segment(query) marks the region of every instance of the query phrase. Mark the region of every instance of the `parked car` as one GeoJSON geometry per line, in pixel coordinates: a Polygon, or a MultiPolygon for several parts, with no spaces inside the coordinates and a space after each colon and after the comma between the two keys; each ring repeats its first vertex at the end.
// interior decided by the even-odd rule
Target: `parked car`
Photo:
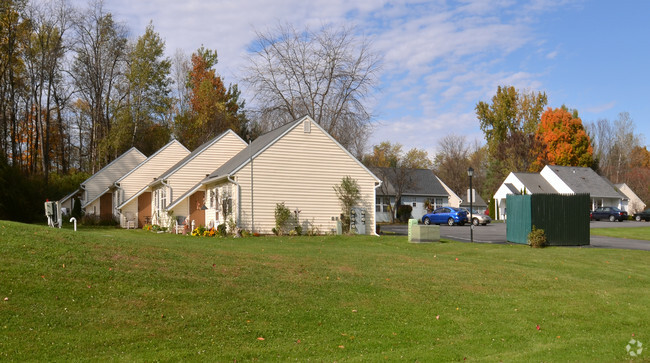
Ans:
{"type": "MultiPolygon", "coordinates": [[[[472,219],[472,223],[475,227],[476,226],[480,224],[484,226],[490,223],[491,223],[491,218],[487,215],[482,213],[478,213],[477,209],[471,215],[472,219]]],[[[468,209],[464,208],[459,208],[466,212],[468,216],[468,218],[470,217],[470,213],[468,209]]]]}
{"type": "Polygon", "coordinates": [[[634,214],[634,219],[637,221],[645,220],[646,221],[650,221],[650,209],[646,209],[646,210],[634,214]]]}
{"type": "Polygon", "coordinates": [[[612,222],[617,220],[622,221],[626,220],[628,216],[627,212],[623,211],[618,208],[614,207],[600,207],[590,213],[591,220],[597,221],[603,219],[607,219],[612,222]]]}
{"type": "Polygon", "coordinates": [[[442,207],[438,208],[431,213],[426,214],[422,217],[422,221],[425,225],[434,224],[443,224],[445,223],[451,226],[455,224],[461,225],[461,226],[468,222],[467,212],[458,208],[448,207],[442,207]]]}

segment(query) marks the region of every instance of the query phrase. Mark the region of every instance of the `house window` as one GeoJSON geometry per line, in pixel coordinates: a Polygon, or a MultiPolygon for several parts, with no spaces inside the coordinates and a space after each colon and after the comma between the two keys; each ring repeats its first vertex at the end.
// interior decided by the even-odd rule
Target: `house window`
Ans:
{"type": "Polygon", "coordinates": [[[435,198],[435,203],[434,208],[438,208],[444,206],[445,203],[443,203],[443,198],[435,198]]]}
{"type": "Polygon", "coordinates": [[[387,212],[389,211],[390,201],[390,197],[376,197],[376,212],[387,212]]]}

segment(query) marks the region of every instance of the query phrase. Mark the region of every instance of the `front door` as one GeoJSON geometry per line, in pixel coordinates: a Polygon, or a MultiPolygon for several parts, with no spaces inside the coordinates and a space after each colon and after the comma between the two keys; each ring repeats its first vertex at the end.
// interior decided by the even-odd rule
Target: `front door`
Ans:
{"type": "Polygon", "coordinates": [[[112,212],[113,208],[113,204],[112,193],[107,192],[100,197],[100,219],[103,220],[110,220],[114,217],[112,212]]]}
{"type": "Polygon", "coordinates": [[[151,192],[143,192],[138,198],[138,219],[137,217],[138,226],[136,227],[140,228],[147,224],[151,224],[151,192]]]}
{"type": "Polygon", "coordinates": [[[205,205],[205,191],[198,191],[191,195],[189,201],[190,217],[190,221],[194,221],[196,227],[200,226],[205,225],[205,211],[203,208],[205,205]]]}

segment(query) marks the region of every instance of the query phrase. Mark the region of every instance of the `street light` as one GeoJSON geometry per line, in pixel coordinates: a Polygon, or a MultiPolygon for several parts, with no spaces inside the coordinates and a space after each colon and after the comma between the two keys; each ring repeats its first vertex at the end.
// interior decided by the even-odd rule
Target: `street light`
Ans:
{"type": "Polygon", "coordinates": [[[469,188],[470,210],[470,220],[469,218],[470,226],[470,237],[472,243],[473,241],[473,231],[474,227],[473,220],[473,197],[472,180],[474,169],[470,166],[467,171],[467,173],[469,177],[469,188]]]}

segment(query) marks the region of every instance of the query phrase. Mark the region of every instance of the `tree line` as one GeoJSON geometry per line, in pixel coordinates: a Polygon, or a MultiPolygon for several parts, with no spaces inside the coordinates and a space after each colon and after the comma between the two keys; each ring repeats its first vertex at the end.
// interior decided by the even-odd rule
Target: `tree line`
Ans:
{"type": "Polygon", "coordinates": [[[150,22],[143,34],[131,39],[126,25],[113,17],[101,0],[91,0],[85,9],[74,8],[65,0],[40,1],[6,0],[0,6],[0,153],[9,163],[29,174],[39,174],[47,181],[51,172],[67,174],[72,171],[94,172],[133,146],[148,156],[174,137],[191,150],[229,128],[248,141],[281,124],[308,114],[346,147],[352,150],[362,150],[369,133],[370,114],[364,103],[375,83],[379,60],[367,42],[354,36],[353,29],[324,27],[316,31],[299,31],[288,25],[280,25],[266,32],[257,32],[256,52],[251,52],[244,82],[256,95],[257,108],[246,110],[238,84],[227,84],[214,68],[218,62],[217,51],[201,47],[188,56],[178,49],[172,58],[165,56],[165,43],[150,22]]]}
{"type": "MultiPolygon", "coordinates": [[[[0,189],[9,196],[30,195],[33,214],[40,214],[38,204],[48,196],[52,199],[60,198],[76,183],[91,175],[133,146],[149,156],[174,137],[191,150],[230,128],[247,142],[284,123],[308,114],[354,154],[360,156],[370,133],[370,113],[365,103],[376,85],[380,59],[372,50],[369,41],[356,37],[354,28],[323,27],[317,30],[297,30],[289,25],[280,25],[267,31],[258,31],[243,81],[256,96],[254,108],[246,108],[238,84],[226,83],[215,69],[218,62],[217,51],[201,47],[189,55],[178,49],[171,58],[165,55],[165,43],[151,22],[142,34],[132,38],[129,28],[107,10],[102,0],[89,0],[85,7],[74,7],[66,0],[5,0],[0,3],[0,173],[0,189]],[[21,183],[9,183],[18,177],[21,183]]],[[[0,201],[0,218],[12,218],[11,203],[0,201]]]]}
{"type": "Polygon", "coordinates": [[[363,160],[367,165],[386,167],[394,169],[387,177],[403,189],[408,188],[408,171],[396,172],[401,168],[431,168],[455,193],[464,198],[469,185],[467,171],[470,166],[474,169],[473,186],[488,201],[510,172],[538,172],[546,165],[589,167],[615,184],[626,183],[644,201],[650,201],[650,153],[643,144],[643,136],[635,133],[634,121],[627,112],[621,112],[616,120],[601,119],[595,122],[583,123],[577,110],[565,107],[553,108],[547,106],[548,99],[545,93],[520,91],[511,86],[499,86],[491,102],[479,101],[475,109],[486,143],[469,143],[464,135],[449,134],[439,141],[437,154],[431,158],[425,150],[412,149],[406,153],[402,153],[402,146],[388,141],[375,145],[363,160]]]}
{"type": "MultiPolygon", "coordinates": [[[[315,31],[281,24],[267,31],[258,31],[250,52],[242,81],[254,97],[254,107],[247,107],[237,83],[228,83],[217,73],[218,51],[201,47],[189,55],[178,49],[171,58],[165,55],[165,43],[151,22],[143,33],[133,38],[127,25],[112,16],[101,0],[92,0],[83,8],[72,7],[67,0],[6,0],[0,3],[0,173],[0,185],[7,195],[25,195],[24,191],[42,191],[31,199],[60,198],[76,180],[92,174],[133,146],[149,156],[174,137],[191,150],[229,128],[248,141],[286,122],[308,114],[345,147],[368,165],[392,168],[393,178],[408,182],[408,168],[430,168],[461,197],[467,188],[467,167],[474,167],[474,185],[482,196],[489,198],[510,171],[539,171],[545,164],[590,166],[615,183],[626,182],[646,201],[650,200],[650,157],[642,139],[634,133],[634,121],[624,112],[616,119],[583,124],[576,111],[563,106],[553,109],[547,107],[547,95],[541,92],[524,92],[509,86],[499,87],[491,102],[477,102],[476,113],[486,144],[469,143],[465,136],[451,134],[440,140],[437,154],[431,158],[423,149],[402,150],[402,146],[388,141],[372,147],[370,153],[364,153],[372,127],[368,102],[376,87],[381,60],[367,39],[357,37],[355,28],[325,26],[315,31]],[[26,187],[28,180],[37,181],[39,187],[26,187]],[[23,183],[8,183],[21,175],[23,183]]],[[[10,211],[3,214],[0,200],[0,218],[12,215],[10,211]]]]}
{"type": "Polygon", "coordinates": [[[51,172],[67,174],[71,171],[94,172],[130,148],[135,147],[149,155],[169,141],[172,135],[191,148],[205,141],[205,136],[226,128],[232,128],[242,135],[247,135],[247,121],[237,85],[226,86],[212,68],[217,62],[216,52],[200,48],[189,57],[180,54],[173,60],[165,56],[165,44],[150,22],[142,35],[130,41],[128,28],[107,12],[102,1],[91,2],[86,9],[72,8],[67,1],[29,2],[25,0],[6,0],[0,6],[0,133],[0,151],[10,164],[29,174],[40,174],[47,183],[51,172]],[[177,77],[176,88],[172,93],[174,71],[177,77]]]}

